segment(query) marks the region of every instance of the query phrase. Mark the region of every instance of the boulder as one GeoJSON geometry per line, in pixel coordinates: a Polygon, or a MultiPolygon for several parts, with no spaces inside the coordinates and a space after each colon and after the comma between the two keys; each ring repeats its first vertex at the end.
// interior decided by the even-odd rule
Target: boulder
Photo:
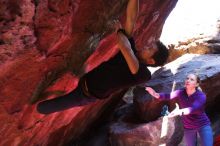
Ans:
{"type": "Polygon", "coordinates": [[[159,118],[158,120],[147,123],[138,124],[128,123],[121,122],[115,123],[110,127],[110,141],[111,145],[118,146],[132,146],[136,145],[143,146],[156,146],[164,144],[167,145],[172,146],[176,146],[181,142],[183,134],[182,125],[180,121],[180,117],[170,118],[166,116],[159,118]]]}

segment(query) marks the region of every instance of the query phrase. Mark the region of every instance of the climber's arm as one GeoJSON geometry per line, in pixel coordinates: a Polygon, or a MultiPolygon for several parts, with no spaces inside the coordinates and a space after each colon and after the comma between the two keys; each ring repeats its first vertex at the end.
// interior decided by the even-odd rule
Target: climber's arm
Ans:
{"type": "Polygon", "coordinates": [[[136,21],[139,10],[139,0],[129,0],[127,5],[126,14],[125,29],[126,32],[129,38],[130,36],[131,38],[133,31],[136,21]]]}
{"type": "Polygon", "coordinates": [[[126,15],[125,30],[125,34],[120,31],[119,30],[117,34],[118,38],[118,44],[121,51],[127,63],[132,74],[136,74],[138,72],[139,68],[139,62],[135,55],[134,54],[133,49],[132,51],[131,45],[128,39],[129,38],[131,37],[136,20],[139,9],[139,0],[129,0],[127,6],[126,15]]]}
{"type": "Polygon", "coordinates": [[[125,59],[132,74],[136,74],[138,72],[139,68],[139,62],[134,53],[132,49],[131,50],[131,45],[129,41],[128,40],[128,39],[123,33],[119,32],[117,33],[118,41],[118,46],[120,49],[120,50],[122,53],[125,59]]]}

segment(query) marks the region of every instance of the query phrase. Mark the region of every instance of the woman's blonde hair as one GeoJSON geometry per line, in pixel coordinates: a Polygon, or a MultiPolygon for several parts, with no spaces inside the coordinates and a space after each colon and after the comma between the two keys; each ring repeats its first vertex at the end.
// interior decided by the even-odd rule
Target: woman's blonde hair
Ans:
{"type": "Polygon", "coordinates": [[[196,76],[196,80],[198,84],[199,85],[195,88],[201,90],[202,92],[202,88],[200,87],[201,81],[198,73],[193,72],[188,74],[192,74],[196,76]]]}

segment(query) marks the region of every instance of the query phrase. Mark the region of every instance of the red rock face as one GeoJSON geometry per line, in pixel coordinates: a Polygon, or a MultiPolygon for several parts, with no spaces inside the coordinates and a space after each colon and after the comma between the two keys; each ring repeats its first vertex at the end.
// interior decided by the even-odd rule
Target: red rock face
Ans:
{"type": "MultiPolygon", "coordinates": [[[[104,61],[107,60],[117,52],[116,42],[111,25],[114,19],[119,17],[123,21],[126,3],[126,0],[114,0],[112,1],[102,0],[20,0],[14,1],[0,0],[0,103],[0,120],[1,130],[0,145],[54,145],[53,141],[60,139],[56,144],[61,145],[81,134],[104,110],[110,104],[111,99],[95,103],[88,106],[76,108],[63,112],[46,116],[38,114],[35,109],[35,104],[30,104],[31,101],[34,102],[44,98],[52,98],[59,95],[74,89],[78,83],[78,78],[104,61]]],[[[134,34],[137,43],[137,47],[143,47],[149,44],[153,39],[157,39],[160,35],[164,22],[170,12],[176,4],[177,0],[157,1],[143,0],[140,3],[140,13],[134,34]]]]}
{"type": "Polygon", "coordinates": [[[220,144],[220,136],[219,136],[215,138],[214,142],[214,146],[219,146],[220,144]]]}

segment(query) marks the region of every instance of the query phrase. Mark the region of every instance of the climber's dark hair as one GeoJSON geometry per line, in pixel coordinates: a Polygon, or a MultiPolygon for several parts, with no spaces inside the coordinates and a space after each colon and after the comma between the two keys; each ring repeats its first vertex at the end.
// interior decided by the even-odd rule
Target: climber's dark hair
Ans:
{"type": "Polygon", "coordinates": [[[166,62],[168,58],[169,54],[168,49],[162,42],[158,40],[156,43],[156,45],[158,49],[158,50],[153,56],[154,61],[155,59],[155,64],[151,65],[151,66],[155,67],[164,65],[166,62]]]}

